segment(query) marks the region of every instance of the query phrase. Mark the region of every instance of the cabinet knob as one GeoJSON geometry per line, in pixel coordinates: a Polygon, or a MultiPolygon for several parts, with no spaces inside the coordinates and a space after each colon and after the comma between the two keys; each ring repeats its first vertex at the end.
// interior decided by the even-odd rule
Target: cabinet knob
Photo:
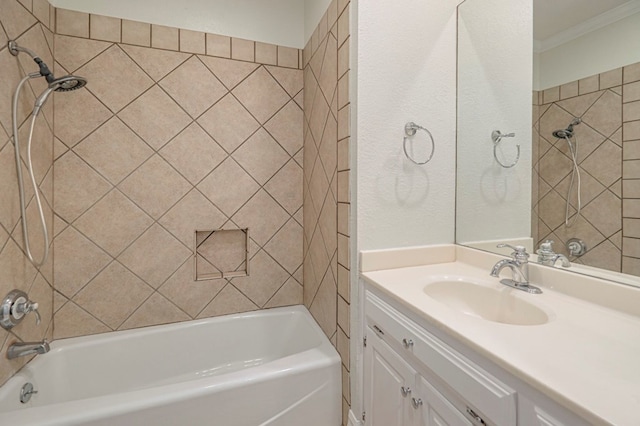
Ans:
{"type": "Polygon", "coordinates": [[[418,409],[419,407],[423,405],[423,401],[420,399],[412,398],[412,401],[411,401],[414,408],[414,409],[418,409]]]}
{"type": "Polygon", "coordinates": [[[414,344],[413,340],[411,339],[403,338],[402,342],[403,346],[407,349],[413,346],[414,344]]]}
{"type": "Polygon", "coordinates": [[[401,389],[401,393],[403,397],[405,397],[409,394],[411,393],[411,388],[402,386],[401,389]]]}

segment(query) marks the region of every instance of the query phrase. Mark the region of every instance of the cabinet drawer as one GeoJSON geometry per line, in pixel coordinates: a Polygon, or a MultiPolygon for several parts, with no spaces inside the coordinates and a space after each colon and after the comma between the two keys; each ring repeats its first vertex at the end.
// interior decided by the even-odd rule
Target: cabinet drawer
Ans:
{"type": "Polygon", "coordinates": [[[368,324],[387,341],[393,344],[399,344],[407,354],[412,354],[425,366],[446,383],[463,398],[487,420],[498,425],[516,425],[516,392],[487,372],[407,318],[378,297],[367,291],[366,296],[365,312],[368,324]]]}

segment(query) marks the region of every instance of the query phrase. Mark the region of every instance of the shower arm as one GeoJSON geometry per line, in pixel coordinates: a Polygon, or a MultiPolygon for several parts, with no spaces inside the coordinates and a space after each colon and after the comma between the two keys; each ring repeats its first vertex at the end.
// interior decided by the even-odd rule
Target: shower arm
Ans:
{"type": "Polygon", "coordinates": [[[45,77],[45,78],[49,84],[55,79],[52,73],[48,67],[36,53],[29,49],[18,45],[16,41],[10,40],[8,43],[8,47],[9,51],[13,56],[17,56],[21,52],[27,53],[34,61],[39,67],[40,76],[45,77]]]}

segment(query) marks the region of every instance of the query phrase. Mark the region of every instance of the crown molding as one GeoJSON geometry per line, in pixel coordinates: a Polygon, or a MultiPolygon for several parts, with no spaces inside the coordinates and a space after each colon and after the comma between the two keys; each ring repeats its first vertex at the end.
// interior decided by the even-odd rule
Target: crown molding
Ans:
{"type": "Polygon", "coordinates": [[[640,12],[640,0],[632,0],[608,11],[582,22],[582,23],[566,29],[544,40],[534,40],[534,53],[540,53],[549,50],[580,37],[635,14],[640,12]]]}

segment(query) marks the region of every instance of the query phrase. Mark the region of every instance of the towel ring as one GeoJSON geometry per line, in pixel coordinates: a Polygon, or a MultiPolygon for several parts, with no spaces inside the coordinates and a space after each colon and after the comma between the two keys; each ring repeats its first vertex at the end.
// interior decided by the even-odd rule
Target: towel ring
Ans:
{"type": "Polygon", "coordinates": [[[430,131],[423,127],[412,122],[409,122],[404,126],[405,134],[403,141],[403,150],[406,157],[412,162],[417,165],[423,165],[428,163],[432,158],[434,154],[435,150],[435,144],[434,139],[430,131]],[[407,140],[416,134],[417,130],[424,130],[430,138],[431,146],[431,152],[426,161],[422,162],[417,161],[410,156],[407,150],[407,140]]]}
{"type": "Polygon", "coordinates": [[[518,144],[516,145],[517,151],[516,159],[512,164],[508,165],[503,164],[498,158],[496,150],[503,138],[510,137],[515,137],[515,133],[511,133],[505,134],[498,130],[494,130],[491,136],[494,144],[493,149],[493,154],[494,158],[499,165],[504,168],[511,168],[515,166],[518,162],[520,157],[520,145],[518,144]]]}

